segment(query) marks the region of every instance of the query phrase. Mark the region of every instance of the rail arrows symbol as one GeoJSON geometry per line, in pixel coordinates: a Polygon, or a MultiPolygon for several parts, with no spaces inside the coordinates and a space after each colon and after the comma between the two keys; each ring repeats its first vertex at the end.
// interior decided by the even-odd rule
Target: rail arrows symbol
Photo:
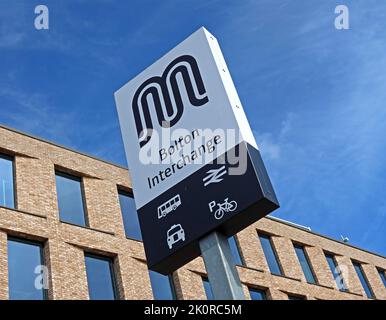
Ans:
{"type": "Polygon", "coordinates": [[[223,180],[222,176],[227,173],[227,171],[225,165],[217,169],[212,169],[206,172],[208,174],[202,179],[204,183],[204,185],[205,187],[210,184],[214,183],[218,183],[222,181],[223,180]]]}

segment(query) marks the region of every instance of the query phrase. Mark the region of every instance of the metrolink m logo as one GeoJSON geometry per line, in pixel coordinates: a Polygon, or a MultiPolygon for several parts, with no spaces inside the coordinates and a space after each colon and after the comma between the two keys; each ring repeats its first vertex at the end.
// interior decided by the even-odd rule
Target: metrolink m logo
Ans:
{"type": "Polygon", "coordinates": [[[177,123],[183,114],[184,105],[180,89],[177,80],[177,75],[180,74],[182,78],[187,96],[189,101],[192,106],[201,106],[210,101],[206,95],[206,90],[196,61],[191,55],[183,55],[173,60],[166,68],[161,76],[152,77],[142,83],[135,93],[133,98],[132,105],[138,137],[139,143],[141,148],[149,142],[154,128],[149,105],[149,97],[150,95],[155,108],[157,121],[159,125],[165,128],[171,127],[177,123]]]}

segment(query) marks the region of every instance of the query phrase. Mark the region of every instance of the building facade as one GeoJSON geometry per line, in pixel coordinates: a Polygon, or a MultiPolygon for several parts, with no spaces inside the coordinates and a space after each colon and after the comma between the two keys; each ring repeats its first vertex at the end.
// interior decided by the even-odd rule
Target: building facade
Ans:
{"type": "MultiPolygon", "coordinates": [[[[127,169],[1,126],[0,131],[0,299],[210,299],[212,295],[202,259],[197,258],[168,277],[148,271],[133,199],[131,195],[131,183],[127,169]]],[[[381,256],[317,234],[306,229],[268,216],[248,227],[229,240],[240,277],[247,299],[386,299],[386,258],[381,256]]]]}

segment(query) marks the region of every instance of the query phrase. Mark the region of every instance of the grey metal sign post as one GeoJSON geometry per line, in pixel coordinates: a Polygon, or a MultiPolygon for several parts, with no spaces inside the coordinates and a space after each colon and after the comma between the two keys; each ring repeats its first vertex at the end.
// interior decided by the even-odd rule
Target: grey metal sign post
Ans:
{"type": "Polygon", "coordinates": [[[218,232],[213,232],[208,235],[199,241],[199,245],[207,272],[209,280],[215,300],[245,300],[245,298],[239,276],[232,255],[227,237],[218,232]]]}

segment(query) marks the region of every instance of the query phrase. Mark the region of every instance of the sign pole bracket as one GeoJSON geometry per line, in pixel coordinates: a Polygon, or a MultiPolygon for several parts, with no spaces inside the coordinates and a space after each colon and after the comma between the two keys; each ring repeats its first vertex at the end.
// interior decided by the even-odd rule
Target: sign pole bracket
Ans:
{"type": "Polygon", "coordinates": [[[213,294],[215,300],[245,300],[245,297],[241,283],[233,258],[227,237],[220,233],[215,231],[206,236],[199,241],[199,245],[206,269],[213,294]]]}

